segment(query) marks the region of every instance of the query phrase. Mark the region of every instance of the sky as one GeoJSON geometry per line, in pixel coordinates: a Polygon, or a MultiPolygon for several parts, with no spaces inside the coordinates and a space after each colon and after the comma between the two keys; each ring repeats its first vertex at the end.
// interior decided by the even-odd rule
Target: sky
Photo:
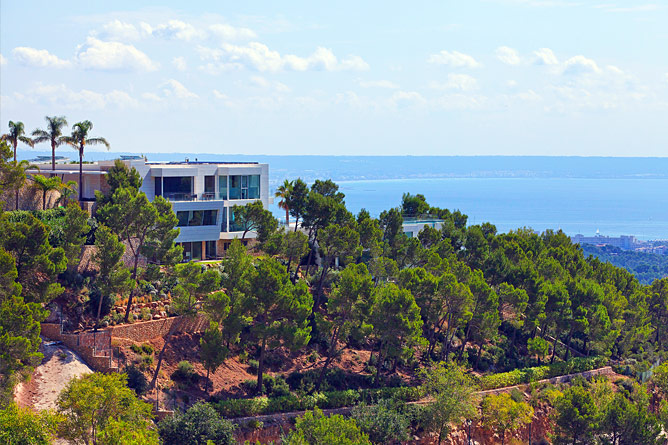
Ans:
{"type": "Polygon", "coordinates": [[[284,2],[268,1],[65,1],[3,0],[0,4],[0,122],[4,133],[8,120],[24,122],[27,130],[44,126],[44,116],[65,115],[70,125],[86,119],[94,123],[91,135],[106,137],[113,151],[144,153],[158,152],[293,155],[451,155],[668,156],[668,0],[493,0],[284,2]]]}

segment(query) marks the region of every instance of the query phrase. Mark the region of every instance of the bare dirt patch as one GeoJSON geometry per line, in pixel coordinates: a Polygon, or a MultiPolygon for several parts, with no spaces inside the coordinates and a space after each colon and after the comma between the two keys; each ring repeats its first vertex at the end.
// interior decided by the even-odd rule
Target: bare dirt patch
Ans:
{"type": "Polygon", "coordinates": [[[50,344],[43,341],[39,350],[45,355],[42,363],[35,368],[30,381],[17,385],[15,392],[15,399],[19,405],[30,407],[36,410],[55,409],[58,395],[72,378],[93,372],[91,368],[75,353],[63,344],[50,344]]]}

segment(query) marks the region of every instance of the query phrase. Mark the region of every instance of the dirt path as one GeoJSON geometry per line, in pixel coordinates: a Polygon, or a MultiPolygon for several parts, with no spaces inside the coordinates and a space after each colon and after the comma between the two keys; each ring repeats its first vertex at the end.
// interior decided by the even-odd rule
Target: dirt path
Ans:
{"type": "Polygon", "coordinates": [[[42,363],[36,367],[30,381],[18,385],[15,391],[15,399],[19,405],[31,407],[37,410],[50,409],[55,409],[58,395],[68,382],[72,378],[93,372],[81,358],[63,344],[54,345],[44,339],[39,351],[45,355],[42,363]]]}

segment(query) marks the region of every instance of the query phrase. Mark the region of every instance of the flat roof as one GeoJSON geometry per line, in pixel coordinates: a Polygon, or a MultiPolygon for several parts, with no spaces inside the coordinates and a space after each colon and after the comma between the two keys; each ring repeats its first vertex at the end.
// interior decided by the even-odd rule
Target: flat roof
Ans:
{"type": "Polygon", "coordinates": [[[200,165],[258,165],[258,162],[226,162],[204,161],[191,161],[187,162],[181,161],[170,161],[166,162],[154,161],[148,161],[145,165],[172,165],[177,166],[200,165]]]}
{"type": "MultiPolygon", "coordinates": [[[[58,169],[54,170],[48,169],[50,170],[38,169],[40,170],[34,169],[30,169],[26,171],[31,174],[52,174],[56,175],[63,174],[79,174],[79,170],[70,170],[58,169]]],[[[82,173],[92,175],[106,175],[108,171],[92,170],[83,170],[82,173]]]]}

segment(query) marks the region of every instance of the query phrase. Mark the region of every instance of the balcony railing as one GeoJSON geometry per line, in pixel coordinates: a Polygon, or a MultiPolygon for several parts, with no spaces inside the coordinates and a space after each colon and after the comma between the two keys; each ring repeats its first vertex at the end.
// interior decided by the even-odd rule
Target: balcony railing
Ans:
{"type": "Polygon", "coordinates": [[[227,196],[212,192],[207,192],[202,194],[188,193],[163,193],[162,196],[166,199],[170,201],[201,201],[224,200],[232,200],[230,201],[245,199],[243,200],[256,199],[260,198],[228,198],[227,196]]]}

